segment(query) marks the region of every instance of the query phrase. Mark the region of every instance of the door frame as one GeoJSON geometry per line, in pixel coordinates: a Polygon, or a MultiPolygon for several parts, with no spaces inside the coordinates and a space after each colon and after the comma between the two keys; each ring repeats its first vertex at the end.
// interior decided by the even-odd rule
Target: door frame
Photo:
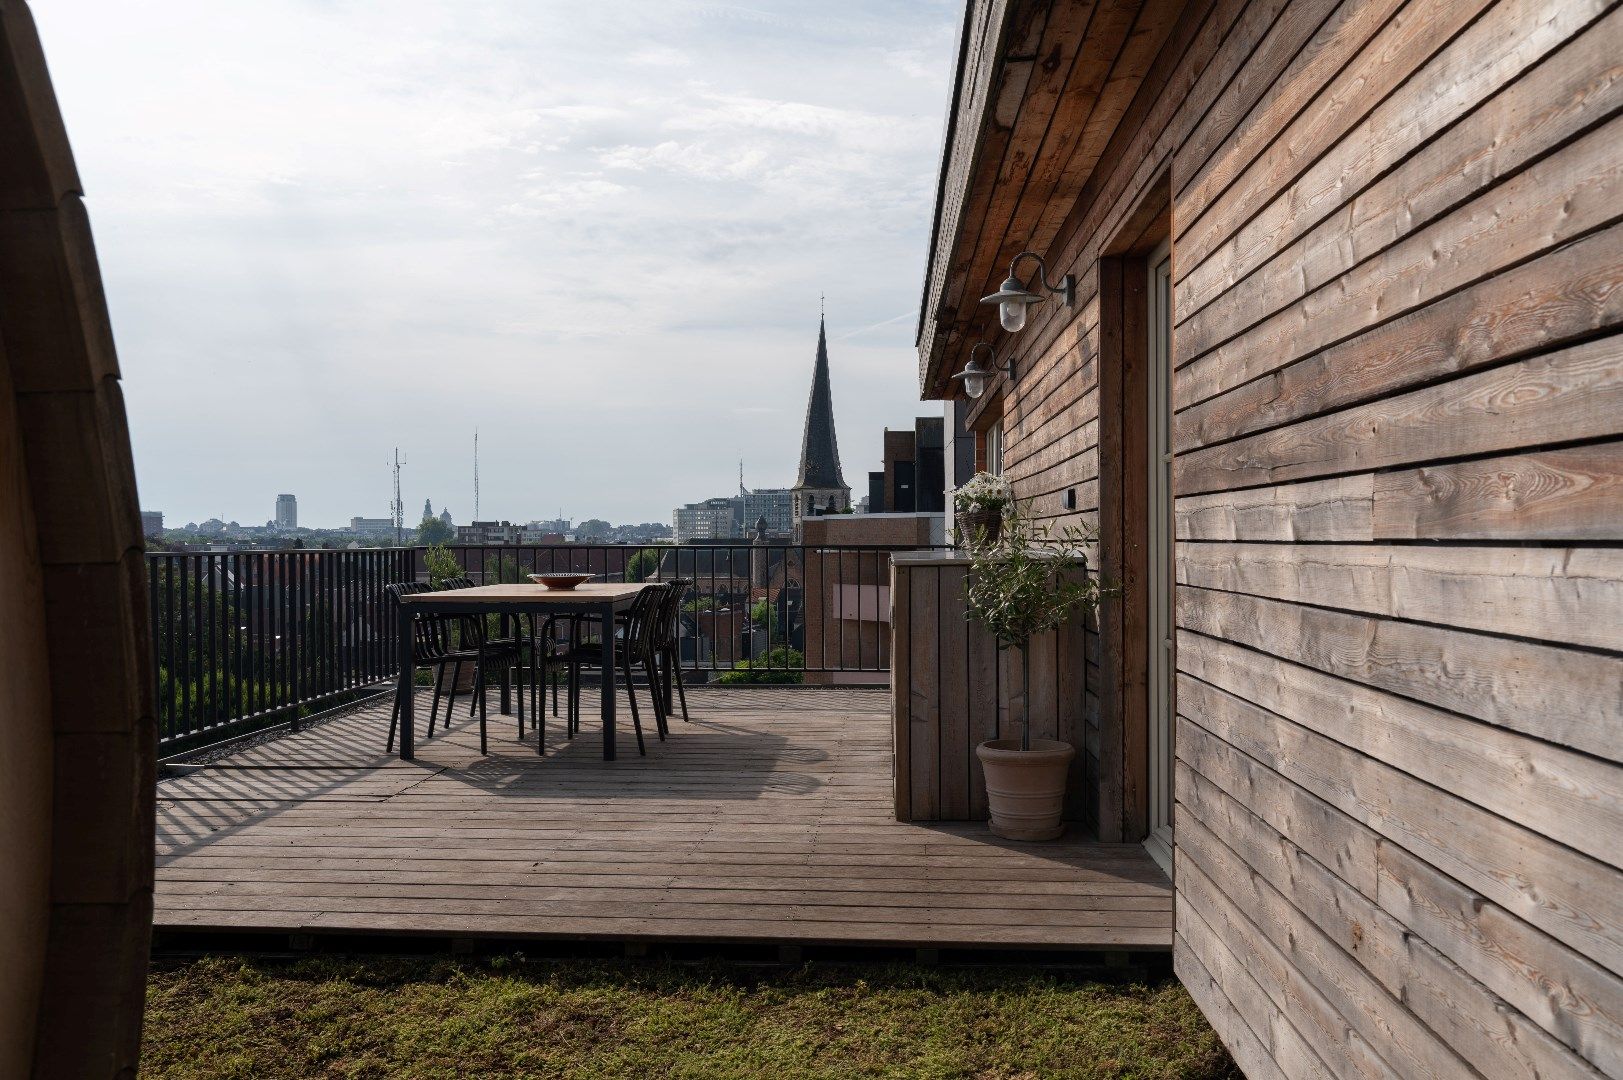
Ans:
{"type": "Polygon", "coordinates": [[[1148,488],[1148,256],[1171,235],[1170,180],[1165,174],[1149,190],[1110,244],[1105,246],[1099,262],[1099,559],[1101,575],[1120,590],[1102,605],[1099,618],[1101,639],[1099,840],[1109,842],[1143,842],[1150,830],[1148,644],[1150,590],[1148,488]]]}
{"type": "Polygon", "coordinates": [[[1175,534],[1172,487],[1172,305],[1170,236],[1165,238],[1145,259],[1146,319],[1146,537],[1145,618],[1147,675],[1146,681],[1147,795],[1146,848],[1168,874],[1172,873],[1174,800],[1173,794],[1176,684],[1174,599],[1176,591],[1174,553],[1175,534]]]}

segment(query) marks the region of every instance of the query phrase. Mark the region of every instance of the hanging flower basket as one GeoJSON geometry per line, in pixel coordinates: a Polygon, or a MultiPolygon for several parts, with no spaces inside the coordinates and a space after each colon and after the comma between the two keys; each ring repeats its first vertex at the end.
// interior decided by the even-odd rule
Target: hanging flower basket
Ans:
{"type": "Polygon", "coordinates": [[[968,510],[957,512],[957,519],[960,524],[960,534],[965,544],[970,547],[985,546],[994,546],[998,543],[1001,533],[1004,513],[1000,510],[968,510]]]}
{"type": "Polygon", "coordinates": [[[1012,501],[1012,489],[1004,478],[995,474],[979,472],[952,493],[959,545],[973,549],[997,546],[1002,530],[1004,517],[1012,501]]]}

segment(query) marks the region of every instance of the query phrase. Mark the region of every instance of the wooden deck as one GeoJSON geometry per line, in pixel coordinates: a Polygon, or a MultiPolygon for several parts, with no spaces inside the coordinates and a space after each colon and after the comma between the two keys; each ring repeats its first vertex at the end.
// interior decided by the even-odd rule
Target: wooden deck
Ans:
{"type": "Polygon", "coordinates": [[[871,690],[731,689],[690,693],[693,723],[674,722],[671,738],[640,759],[628,737],[620,761],[602,762],[592,701],[582,736],[566,742],[560,721],[550,721],[547,755],[537,757],[533,732],[520,745],[510,717],[491,717],[491,756],[477,754],[477,726],[462,719],[449,736],[419,742],[417,761],[403,762],[382,753],[388,705],[377,705],[259,746],[159,786],[156,930],[324,933],[941,948],[1169,950],[1172,937],[1170,884],[1139,847],[1071,841],[1026,846],[999,841],[978,824],[911,825],[892,820],[888,696],[871,690]]]}

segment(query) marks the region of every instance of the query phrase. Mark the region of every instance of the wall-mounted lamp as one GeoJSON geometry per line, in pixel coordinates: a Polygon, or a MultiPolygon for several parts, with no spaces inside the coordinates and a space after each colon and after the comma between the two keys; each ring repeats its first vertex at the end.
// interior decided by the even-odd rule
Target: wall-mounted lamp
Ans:
{"type": "MultiPolygon", "coordinates": [[[[991,362],[995,364],[995,350],[988,342],[977,342],[971,351],[970,357],[963,370],[951,378],[962,379],[966,395],[972,400],[977,400],[984,394],[988,380],[993,373],[988,369],[980,367],[976,361],[977,354],[984,349],[991,358],[991,362]]],[[[1013,359],[1004,362],[1003,369],[1012,382],[1013,376],[1013,359]]]]}
{"type": "Polygon", "coordinates": [[[1004,330],[1010,333],[1017,333],[1025,327],[1028,306],[1045,301],[1047,298],[1031,291],[1016,276],[1015,270],[1021,259],[1034,259],[1038,265],[1037,283],[1050,292],[1061,294],[1067,307],[1075,304],[1075,276],[1066,274],[1058,285],[1050,284],[1046,275],[1046,264],[1040,256],[1030,251],[1024,251],[1011,260],[1009,275],[998,292],[982,298],[981,303],[998,303],[1000,322],[1004,330]]]}

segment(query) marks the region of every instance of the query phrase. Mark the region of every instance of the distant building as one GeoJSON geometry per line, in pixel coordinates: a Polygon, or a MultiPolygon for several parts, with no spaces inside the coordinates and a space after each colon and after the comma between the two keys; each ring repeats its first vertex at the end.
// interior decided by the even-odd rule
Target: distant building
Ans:
{"type": "Polygon", "coordinates": [[[942,513],[945,509],[945,473],[944,420],[939,417],[919,417],[912,430],[885,430],[883,438],[883,471],[869,474],[868,513],[942,513]]]}
{"type": "Polygon", "coordinates": [[[439,519],[447,528],[454,528],[454,524],[452,516],[448,508],[443,508],[439,515],[439,519]]]}
{"type": "Polygon", "coordinates": [[[395,532],[395,524],[393,518],[376,518],[354,517],[350,520],[349,531],[366,536],[393,536],[395,532]]]}
{"type": "Polygon", "coordinates": [[[297,527],[297,505],[295,496],[291,494],[278,494],[276,502],[275,523],[278,528],[291,529],[297,527]]]}
{"type": "Polygon", "coordinates": [[[141,510],[140,514],[143,536],[161,536],[164,529],[164,515],[162,511],[153,511],[141,510]]]}
{"type": "Polygon", "coordinates": [[[504,520],[500,521],[475,521],[468,525],[455,527],[456,543],[461,545],[482,546],[514,545],[523,544],[530,545],[543,543],[548,533],[504,520]]]}
{"type": "Polygon", "coordinates": [[[793,535],[793,490],[786,488],[764,488],[746,492],[741,495],[741,520],[749,525],[749,530],[753,532],[756,524],[763,516],[766,521],[766,531],[769,538],[786,539],[793,535]]]}
{"type": "Polygon", "coordinates": [[[793,530],[798,535],[804,519],[830,512],[839,512],[849,509],[851,503],[850,492],[841,472],[834,421],[825,324],[820,320],[818,345],[803,434],[803,451],[796,482],[791,493],[793,530]]]}
{"type": "Polygon", "coordinates": [[[698,540],[730,539],[744,537],[743,498],[738,496],[709,499],[677,508],[674,513],[673,533],[676,544],[686,544],[698,540]]]}

